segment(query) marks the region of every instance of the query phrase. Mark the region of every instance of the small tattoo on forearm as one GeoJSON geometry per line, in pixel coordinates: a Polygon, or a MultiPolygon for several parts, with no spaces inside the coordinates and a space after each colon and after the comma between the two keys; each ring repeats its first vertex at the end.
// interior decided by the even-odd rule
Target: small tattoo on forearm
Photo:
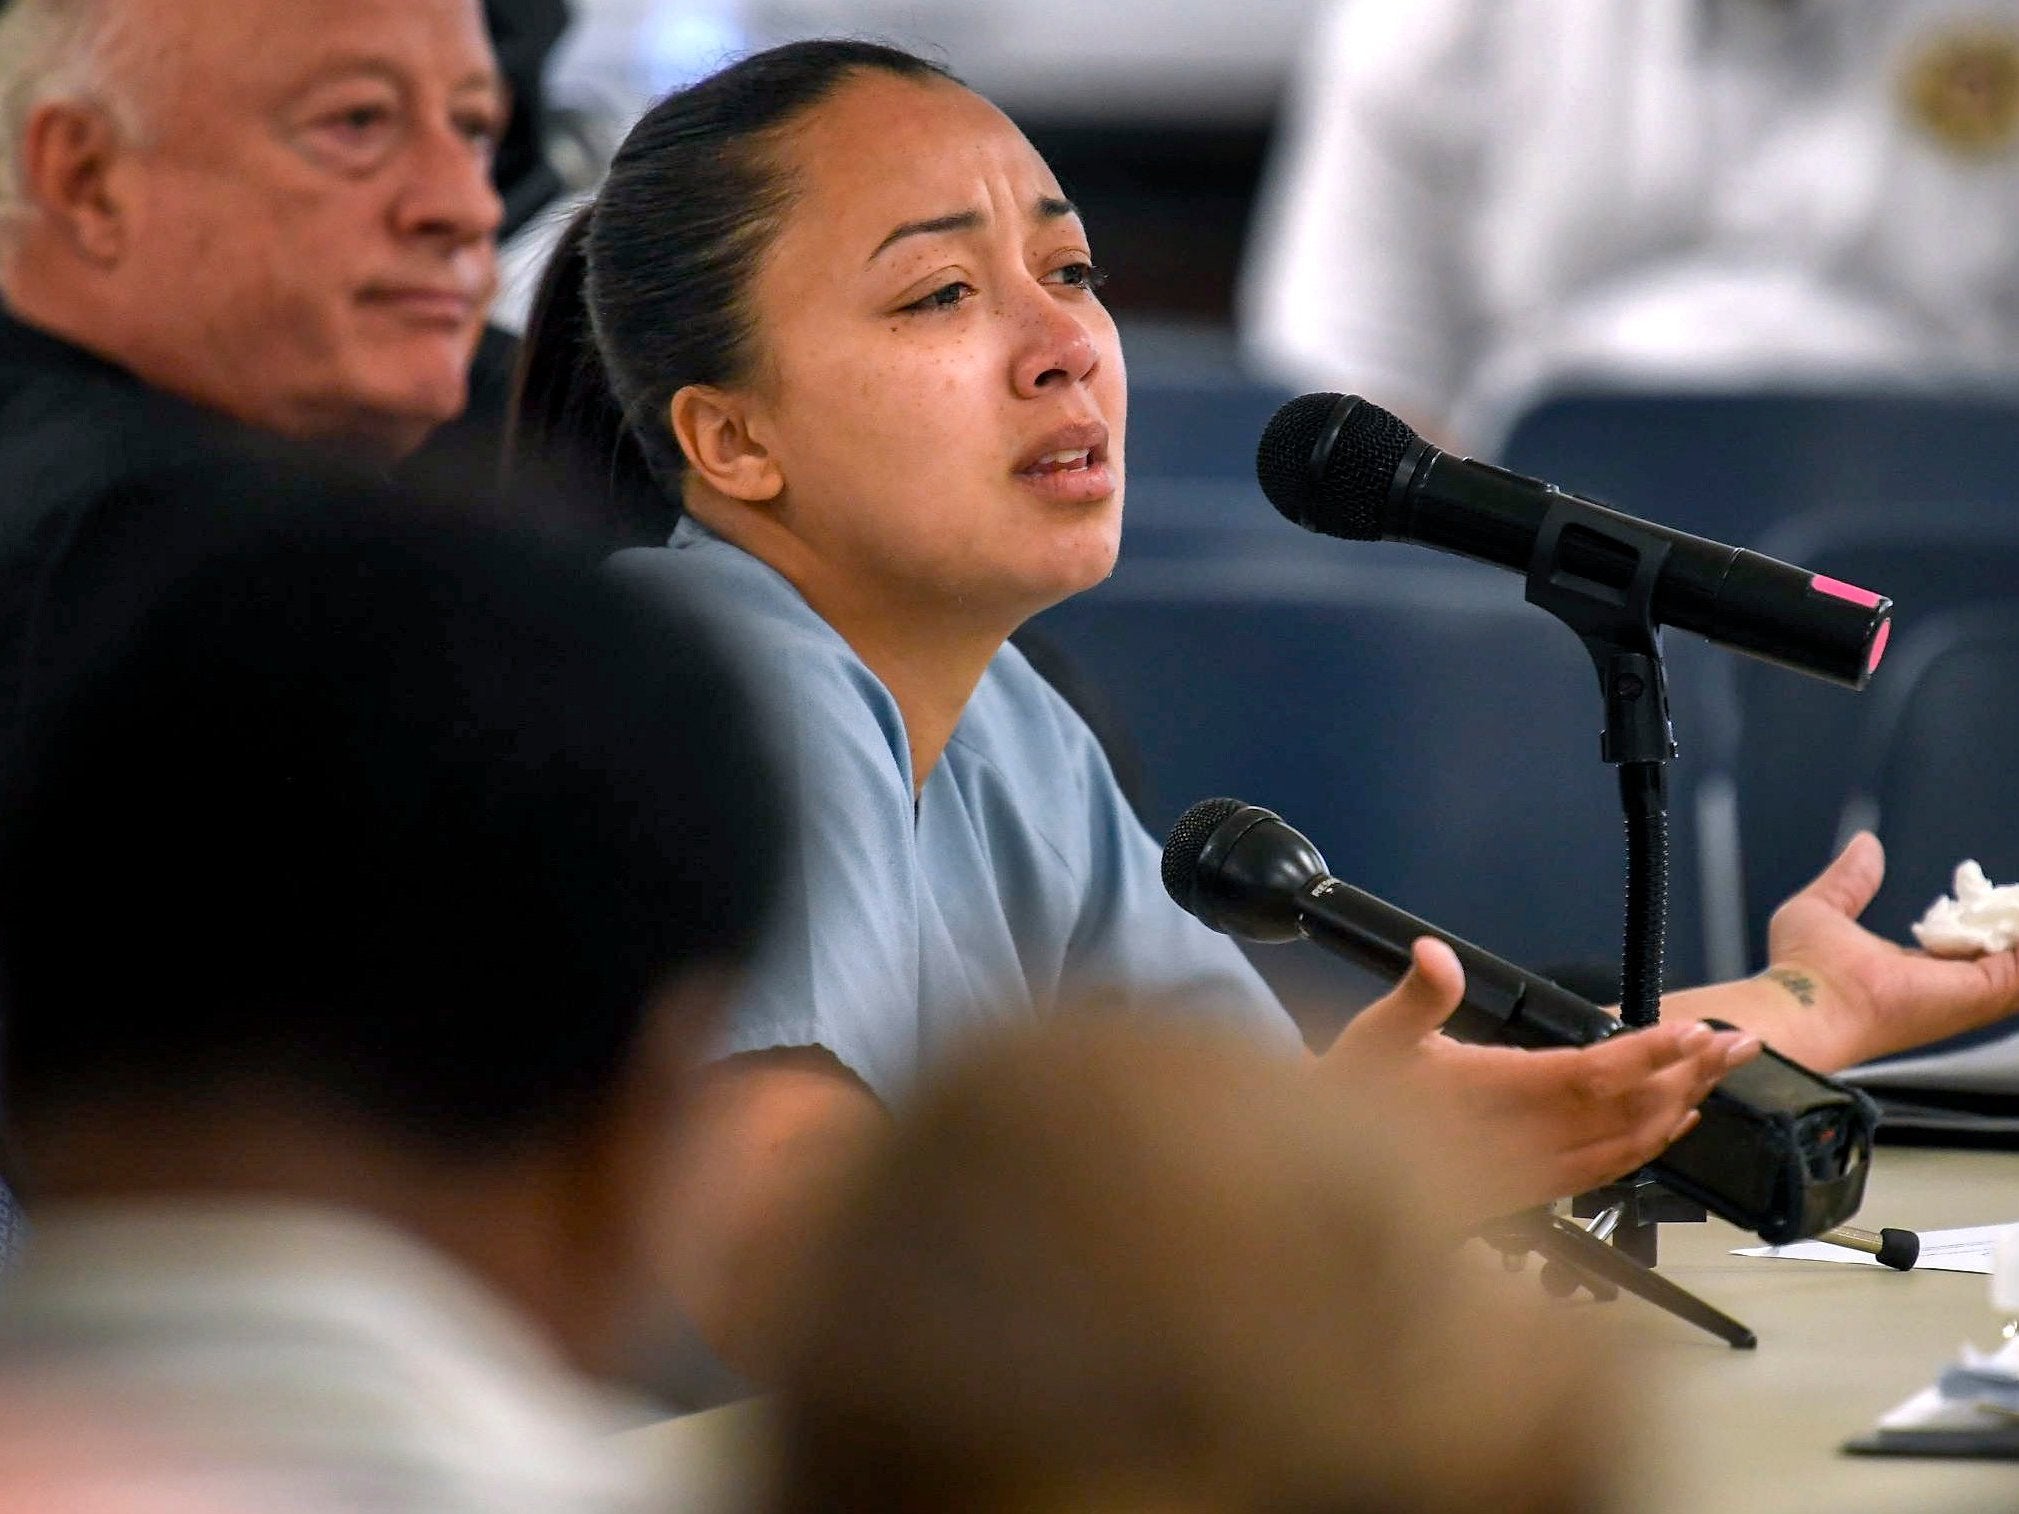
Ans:
{"type": "Polygon", "coordinates": [[[1804,1007],[1813,1007],[1816,1001],[1816,982],[1806,974],[1790,969],[1768,969],[1764,976],[1780,984],[1804,1007]]]}

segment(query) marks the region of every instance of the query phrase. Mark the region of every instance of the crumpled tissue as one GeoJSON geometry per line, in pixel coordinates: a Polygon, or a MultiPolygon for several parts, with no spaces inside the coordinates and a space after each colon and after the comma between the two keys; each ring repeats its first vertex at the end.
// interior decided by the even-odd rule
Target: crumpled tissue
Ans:
{"type": "Polygon", "coordinates": [[[1917,941],[1933,955],[1947,957],[1971,957],[2019,946],[2019,885],[1992,885],[1976,861],[1967,859],[1959,864],[1954,875],[1954,895],[1936,900],[1912,929],[1917,941]]]}

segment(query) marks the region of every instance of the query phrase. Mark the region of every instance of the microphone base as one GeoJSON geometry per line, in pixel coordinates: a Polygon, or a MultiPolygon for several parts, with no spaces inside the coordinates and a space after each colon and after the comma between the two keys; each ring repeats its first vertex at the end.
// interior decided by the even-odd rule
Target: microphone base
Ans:
{"type": "Polygon", "coordinates": [[[1545,1209],[1534,1209],[1499,1220],[1482,1232],[1483,1238],[1511,1259],[1533,1252],[1544,1258],[1543,1283],[1553,1293],[1564,1294],[1584,1286],[1601,1300],[1612,1299],[1620,1291],[1628,1291],[1742,1351],[1757,1347],[1757,1335],[1748,1327],[1572,1222],[1545,1209]],[[1552,1281],[1552,1273],[1570,1285],[1552,1281]]]}
{"type": "Polygon", "coordinates": [[[1658,1266],[1658,1225],[1665,1223],[1703,1223],[1709,1218],[1705,1207],[1666,1188],[1644,1171],[1572,1198],[1571,1213],[1577,1219],[1598,1220],[1614,1211],[1618,1212],[1600,1237],[1644,1267],[1658,1266]]]}

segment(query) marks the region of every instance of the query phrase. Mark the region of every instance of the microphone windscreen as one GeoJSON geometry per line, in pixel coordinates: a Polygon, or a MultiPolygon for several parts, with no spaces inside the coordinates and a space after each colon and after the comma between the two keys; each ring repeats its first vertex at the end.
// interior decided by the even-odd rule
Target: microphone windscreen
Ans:
{"type": "Polygon", "coordinates": [[[1286,518],[1307,529],[1346,539],[1379,540],[1382,509],[1404,454],[1417,436],[1406,424],[1385,410],[1355,396],[1313,392],[1285,403],[1266,427],[1257,450],[1257,478],[1265,495],[1286,518]]]}
{"type": "Polygon", "coordinates": [[[1161,874],[1165,888],[1175,902],[1190,914],[1193,907],[1195,882],[1199,860],[1210,836],[1228,816],[1245,807],[1242,800],[1224,797],[1202,799],[1189,807],[1172,827],[1163,852],[1161,874]]]}

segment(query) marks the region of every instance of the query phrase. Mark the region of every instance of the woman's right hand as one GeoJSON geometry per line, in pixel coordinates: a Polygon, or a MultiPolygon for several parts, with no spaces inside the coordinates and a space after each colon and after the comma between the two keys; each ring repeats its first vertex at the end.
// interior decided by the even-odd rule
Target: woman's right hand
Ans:
{"type": "Polygon", "coordinates": [[[1698,1121],[1697,1107],[1727,1071],[1759,1054],[1760,1040],[1745,1031],[1717,1031],[1700,1020],[1675,1020],[1578,1048],[1530,1049],[1460,1043],[1439,1032],[1462,998],[1464,970],[1446,945],[1427,937],[1414,943],[1412,968],[1392,991],[1360,1012],[1319,1059],[1321,1076],[1423,1114],[1426,1129],[1450,1136],[1455,1166],[1480,1219],[1585,1191],[1644,1166],[1698,1121]]]}

